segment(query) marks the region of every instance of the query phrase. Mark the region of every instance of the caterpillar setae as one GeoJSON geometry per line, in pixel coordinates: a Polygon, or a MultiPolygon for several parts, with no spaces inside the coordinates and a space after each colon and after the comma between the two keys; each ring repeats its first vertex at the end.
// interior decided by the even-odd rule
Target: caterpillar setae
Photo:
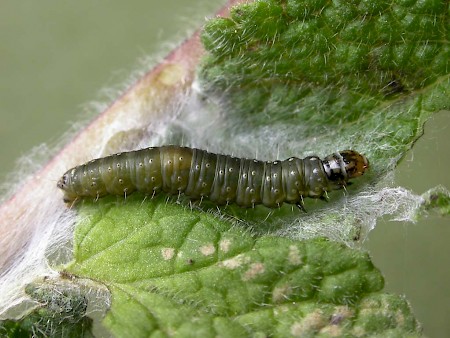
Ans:
{"type": "Polygon", "coordinates": [[[234,203],[242,207],[251,207],[260,204],[270,208],[279,207],[283,202],[295,204],[304,211],[303,198],[308,197],[326,199],[328,191],[344,188],[350,179],[363,175],[369,166],[367,157],[352,150],[346,150],[327,156],[322,160],[316,156],[310,156],[303,159],[292,157],[283,161],[262,161],[250,159],[237,158],[232,156],[210,153],[204,150],[177,146],[162,146],[115,154],[102,158],[96,159],[68,170],[58,182],[57,186],[64,191],[64,202],[72,202],[84,197],[98,198],[108,194],[125,196],[137,191],[152,196],[161,192],[174,195],[183,193],[192,200],[196,200],[206,198],[218,205],[234,203]]]}

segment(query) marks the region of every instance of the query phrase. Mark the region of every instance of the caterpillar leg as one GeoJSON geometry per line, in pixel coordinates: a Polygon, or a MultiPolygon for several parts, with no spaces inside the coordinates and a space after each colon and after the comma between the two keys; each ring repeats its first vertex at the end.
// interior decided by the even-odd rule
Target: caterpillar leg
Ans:
{"type": "Polygon", "coordinates": [[[78,198],[73,199],[75,200],[70,201],[64,200],[65,203],[70,203],[69,208],[70,209],[71,209],[75,206],[76,202],[80,199],[78,198]]]}
{"type": "Polygon", "coordinates": [[[304,206],[303,201],[299,202],[298,203],[297,201],[296,206],[305,213],[307,213],[307,211],[304,206]]]}
{"type": "Polygon", "coordinates": [[[322,195],[319,199],[326,202],[329,202],[329,197],[326,191],[325,190],[324,195],[322,195]]]}
{"type": "Polygon", "coordinates": [[[342,187],[343,191],[345,196],[348,195],[348,191],[347,191],[346,187],[348,184],[348,183],[351,183],[349,182],[348,181],[347,185],[344,185],[342,187]]]}
{"type": "Polygon", "coordinates": [[[141,207],[142,207],[147,199],[148,195],[145,195],[141,203],[141,207]]]}

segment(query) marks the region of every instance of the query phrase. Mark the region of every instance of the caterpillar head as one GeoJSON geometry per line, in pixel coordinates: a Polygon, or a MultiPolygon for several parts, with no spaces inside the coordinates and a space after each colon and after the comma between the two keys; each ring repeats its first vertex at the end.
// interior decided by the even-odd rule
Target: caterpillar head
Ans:
{"type": "Polygon", "coordinates": [[[324,168],[329,180],[334,183],[334,188],[338,189],[347,184],[348,180],[363,175],[369,167],[369,161],[364,155],[352,150],[345,150],[338,153],[335,153],[326,157],[323,162],[324,168]]]}
{"type": "Polygon", "coordinates": [[[348,179],[358,177],[364,174],[366,170],[368,170],[369,166],[369,162],[367,158],[363,155],[355,151],[351,150],[346,150],[339,153],[342,157],[342,161],[344,162],[344,167],[348,177],[348,179]]]}

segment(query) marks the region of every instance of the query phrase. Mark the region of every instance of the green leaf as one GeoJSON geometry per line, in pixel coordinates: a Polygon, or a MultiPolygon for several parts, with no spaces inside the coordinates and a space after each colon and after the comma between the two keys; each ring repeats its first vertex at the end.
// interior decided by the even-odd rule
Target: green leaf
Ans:
{"type": "MultiPolygon", "coordinates": [[[[235,142],[261,139],[266,143],[279,144],[298,156],[313,150],[325,155],[338,147],[355,149],[366,154],[371,161],[372,175],[351,187],[347,205],[343,198],[319,211],[316,206],[304,217],[287,209],[275,210],[270,216],[264,208],[247,211],[227,209],[216,215],[167,200],[165,196],[146,200],[138,194],[123,200],[107,197],[94,203],[86,201],[80,206],[81,220],[75,229],[74,260],[66,269],[72,274],[101,282],[110,289],[112,304],[103,324],[116,336],[285,336],[413,336],[421,333],[407,302],[400,297],[381,293],[383,280],[366,253],[323,239],[298,240],[267,235],[267,231],[292,225],[293,220],[312,229],[321,227],[330,233],[341,226],[348,226],[357,238],[357,225],[384,214],[386,196],[376,196],[373,187],[393,168],[422,133],[424,121],[434,112],[450,108],[449,51],[449,18],[448,1],[284,1],[266,0],[234,7],[229,18],[216,18],[208,22],[202,35],[207,54],[200,70],[201,82],[210,95],[219,95],[227,116],[226,141],[235,142]],[[355,204],[354,194],[362,191],[360,204],[355,204]],[[245,227],[248,221],[254,228],[245,227]]],[[[436,200],[448,202],[441,193],[436,200]]]]}
{"type": "Polygon", "coordinates": [[[388,197],[375,194],[386,186],[385,178],[395,167],[422,134],[425,121],[434,113],[450,108],[450,88],[449,1],[426,0],[422,1],[287,1],[264,0],[234,7],[229,18],[214,18],[207,23],[202,34],[202,40],[208,53],[199,72],[203,88],[221,104],[221,108],[231,126],[225,130],[223,138],[239,144],[249,143],[266,156],[279,152],[289,157],[316,154],[322,156],[338,150],[353,149],[365,154],[370,162],[370,173],[350,187],[347,202],[333,197],[327,207],[308,200],[306,207],[315,216],[299,217],[288,208],[278,210],[270,217],[263,211],[248,212],[234,211],[236,217],[263,225],[264,229],[285,228],[278,232],[292,235],[293,224],[298,231],[294,236],[304,238],[316,232],[331,238],[346,238],[359,237],[353,230],[359,227],[364,231],[373,228],[376,218],[389,213],[392,206],[407,204],[394,197],[390,205],[382,204],[388,197]],[[278,24],[266,26],[266,19],[278,24]],[[352,208],[343,214],[344,205],[352,208]]]}
{"type": "Polygon", "coordinates": [[[93,337],[92,332],[92,319],[85,316],[88,302],[83,292],[75,288],[73,284],[57,282],[47,281],[34,283],[27,286],[25,291],[38,305],[21,319],[0,321],[0,335],[11,338],[28,337],[87,337],[93,337]]]}
{"type": "Polygon", "coordinates": [[[440,214],[444,216],[446,215],[450,215],[450,192],[446,188],[442,186],[437,187],[433,188],[423,194],[422,197],[423,199],[422,204],[418,212],[419,214],[422,212],[427,212],[435,210],[440,214]]]}
{"type": "Polygon", "coordinates": [[[116,336],[201,336],[205,337],[224,336],[272,335],[277,336],[315,334],[338,330],[344,334],[351,334],[360,330],[372,333],[394,330],[401,332],[413,332],[418,328],[405,301],[395,296],[384,296],[377,293],[383,288],[383,278],[366,253],[323,239],[299,241],[273,236],[254,236],[244,227],[234,225],[226,219],[171,203],[164,203],[164,197],[142,204],[142,196],[134,195],[122,203],[113,198],[101,199],[97,203],[83,204],[83,220],[77,227],[75,234],[75,254],[73,263],[66,268],[69,273],[103,282],[111,292],[112,305],[103,323],[116,336]],[[401,322],[392,319],[395,312],[409,319],[401,322]],[[369,324],[384,319],[383,326],[369,324]],[[374,304],[381,303],[377,312],[374,304]],[[360,312],[359,307],[371,309],[360,312]],[[391,309],[392,302],[398,305],[391,309]]]}
{"type": "Polygon", "coordinates": [[[391,169],[421,134],[424,121],[434,112],[450,108],[450,87],[449,6],[448,1],[338,1],[268,1],[255,2],[233,8],[230,18],[211,19],[206,25],[201,38],[208,53],[200,72],[203,84],[210,94],[218,94],[226,104],[224,110],[233,122],[229,137],[234,137],[241,132],[271,126],[274,131],[280,130],[287,136],[276,140],[293,153],[301,151],[303,145],[318,152],[333,149],[337,144],[358,149],[366,154],[371,162],[374,181],[391,169]]]}

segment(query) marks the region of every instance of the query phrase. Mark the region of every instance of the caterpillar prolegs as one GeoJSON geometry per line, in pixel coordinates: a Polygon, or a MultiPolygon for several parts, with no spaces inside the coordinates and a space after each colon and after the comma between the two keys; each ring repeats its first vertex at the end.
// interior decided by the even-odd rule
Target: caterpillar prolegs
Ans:
{"type": "Polygon", "coordinates": [[[98,198],[109,194],[116,195],[128,195],[136,191],[152,196],[161,192],[174,195],[183,193],[192,200],[206,198],[218,205],[234,203],[242,207],[250,207],[260,204],[270,208],[278,207],[285,202],[295,204],[303,210],[303,197],[325,198],[327,192],[345,187],[350,179],[363,175],[369,166],[367,158],[354,150],[347,150],[327,156],[322,160],[315,155],[301,159],[294,157],[281,161],[262,161],[250,159],[237,158],[232,156],[210,153],[204,150],[177,146],[162,146],[115,154],[102,158],[96,159],[68,170],[58,182],[57,186],[64,191],[64,202],[71,202],[84,197],[98,198]]]}

